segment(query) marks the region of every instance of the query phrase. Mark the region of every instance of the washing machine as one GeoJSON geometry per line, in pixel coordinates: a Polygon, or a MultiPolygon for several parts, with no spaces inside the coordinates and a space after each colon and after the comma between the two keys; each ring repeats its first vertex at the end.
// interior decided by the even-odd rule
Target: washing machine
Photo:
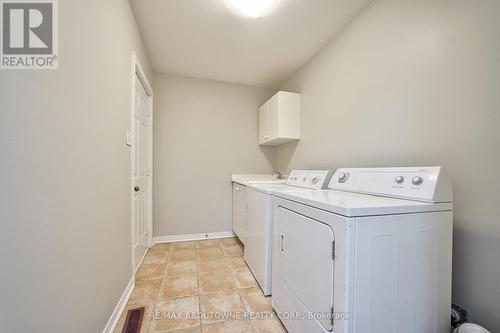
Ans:
{"type": "Polygon", "coordinates": [[[271,275],[272,267],[272,220],[273,216],[272,211],[272,193],[288,190],[289,191],[306,188],[312,190],[320,190],[327,187],[330,179],[333,175],[333,171],[327,170],[293,170],[290,174],[285,184],[254,182],[247,183],[246,192],[246,213],[244,233],[245,237],[244,259],[252,272],[263,292],[266,296],[271,295],[272,287],[272,279],[271,275]]]}
{"type": "Polygon", "coordinates": [[[452,240],[452,191],[450,181],[441,167],[399,168],[343,168],[336,170],[326,191],[282,191],[274,193],[273,208],[273,241],[272,295],[273,307],[289,332],[304,333],[437,333],[450,332],[452,240]]]}

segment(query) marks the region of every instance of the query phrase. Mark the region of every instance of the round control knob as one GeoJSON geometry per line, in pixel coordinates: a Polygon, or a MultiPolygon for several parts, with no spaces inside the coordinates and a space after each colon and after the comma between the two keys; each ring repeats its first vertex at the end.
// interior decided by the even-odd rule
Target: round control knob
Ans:
{"type": "Polygon", "coordinates": [[[400,184],[404,182],[404,177],[402,176],[398,176],[395,178],[395,182],[398,184],[400,184]]]}
{"type": "Polygon", "coordinates": [[[349,177],[349,173],[346,173],[342,172],[338,174],[338,179],[339,183],[345,183],[349,177]]]}
{"type": "Polygon", "coordinates": [[[310,182],[312,183],[310,184],[317,184],[319,182],[320,178],[319,177],[315,177],[313,178],[312,178],[310,182]]]}
{"type": "Polygon", "coordinates": [[[418,176],[416,176],[412,178],[412,181],[413,185],[421,185],[423,182],[423,178],[418,176]]]}

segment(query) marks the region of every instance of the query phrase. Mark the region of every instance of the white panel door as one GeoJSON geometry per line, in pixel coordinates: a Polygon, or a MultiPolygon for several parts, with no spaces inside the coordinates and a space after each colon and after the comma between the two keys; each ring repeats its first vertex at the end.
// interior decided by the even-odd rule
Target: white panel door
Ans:
{"type": "Polygon", "coordinates": [[[148,188],[149,184],[148,179],[151,173],[151,167],[149,163],[150,144],[149,135],[151,128],[151,98],[147,93],[140,79],[136,75],[135,98],[135,105],[133,139],[132,151],[133,155],[133,207],[132,222],[134,261],[134,268],[137,268],[148,247],[148,210],[149,203],[148,192],[148,188]]]}
{"type": "MultiPolygon", "coordinates": [[[[274,245],[278,248],[277,254],[274,258],[277,271],[272,274],[278,274],[281,279],[311,314],[328,314],[332,312],[333,306],[334,265],[333,252],[334,235],[332,229],[325,224],[282,207],[278,207],[275,221],[277,234],[275,238],[279,243],[274,245]]],[[[331,318],[319,318],[318,322],[327,330],[331,330],[333,326],[331,318]]]]}

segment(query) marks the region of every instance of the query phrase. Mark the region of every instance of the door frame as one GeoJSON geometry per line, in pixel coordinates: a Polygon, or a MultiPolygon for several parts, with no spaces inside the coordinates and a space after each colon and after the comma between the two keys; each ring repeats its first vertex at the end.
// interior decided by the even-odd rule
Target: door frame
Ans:
{"type": "MultiPolygon", "coordinates": [[[[147,94],[150,98],[149,108],[150,114],[149,121],[150,128],[148,138],[148,162],[150,167],[150,171],[147,182],[147,223],[147,247],[151,247],[153,239],[153,226],[152,228],[153,220],[153,151],[153,90],[141,65],[135,52],[132,52],[131,81],[131,98],[130,102],[131,106],[130,111],[130,127],[129,131],[132,140],[135,138],[135,128],[134,124],[135,120],[135,100],[136,96],[135,92],[136,86],[136,80],[138,77],[147,94]]],[[[134,218],[135,214],[133,202],[134,193],[132,189],[134,182],[133,167],[134,169],[134,145],[132,141],[130,160],[130,184],[129,189],[130,193],[131,235],[131,242],[132,266],[133,274],[135,274],[143,258],[135,268],[136,261],[134,247],[135,242],[134,227],[134,218]]]]}

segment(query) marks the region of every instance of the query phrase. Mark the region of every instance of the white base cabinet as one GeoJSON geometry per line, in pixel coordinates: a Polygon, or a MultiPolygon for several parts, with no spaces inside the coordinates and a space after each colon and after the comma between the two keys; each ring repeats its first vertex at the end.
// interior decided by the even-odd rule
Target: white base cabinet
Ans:
{"type": "Polygon", "coordinates": [[[276,145],[291,141],[300,139],[300,94],[288,92],[280,91],[259,108],[259,145],[276,145]]]}
{"type": "Polygon", "coordinates": [[[233,196],[232,205],[233,210],[232,214],[233,230],[243,244],[245,244],[245,224],[247,207],[246,192],[246,186],[237,183],[233,183],[233,196]]]}

